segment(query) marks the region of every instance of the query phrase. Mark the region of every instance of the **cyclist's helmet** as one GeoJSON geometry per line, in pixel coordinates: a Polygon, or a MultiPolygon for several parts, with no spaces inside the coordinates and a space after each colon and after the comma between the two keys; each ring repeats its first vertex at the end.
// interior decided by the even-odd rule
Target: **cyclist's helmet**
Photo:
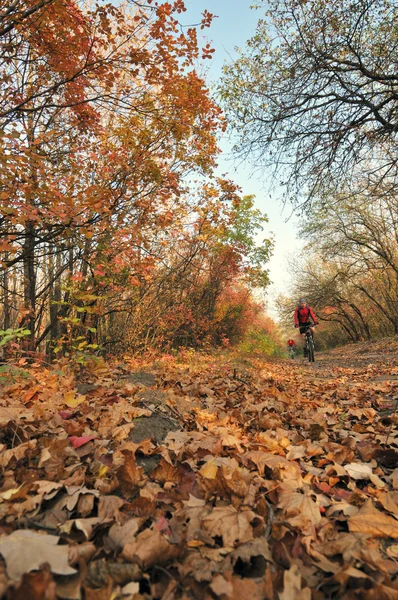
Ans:
{"type": "Polygon", "coordinates": [[[299,303],[298,302],[299,306],[302,306],[303,304],[307,304],[307,300],[304,298],[300,298],[299,303]]]}

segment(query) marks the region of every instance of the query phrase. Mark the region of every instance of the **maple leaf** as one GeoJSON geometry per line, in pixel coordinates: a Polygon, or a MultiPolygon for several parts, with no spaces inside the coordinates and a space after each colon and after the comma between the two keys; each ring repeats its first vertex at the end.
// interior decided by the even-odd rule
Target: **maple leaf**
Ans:
{"type": "Polygon", "coordinates": [[[370,534],[375,537],[382,537],[398,539],[398,521],[391,517],[381,512],[375,508],[372,501],[368,500],[355,516],[351,517],[348,522],[349,530],[353,532],[370,534]]]}
{"type": "Polygon", "coordinates": [[[252,524],[258,517],[254,512],[247,510],[239,512],[232,506],[215,507],[210,514],[203,518],[202,524],[206,531],[213,537],[218,536],[222,538],[224,546],[228,548],[232,548],[236,545],[250,541],[253,537],[253,529],[252,524]]]}
{"type": "Polygon", "coordinates": [[[0,540],[0,552],[6,561],[8,574],[11,579],[18,581],[24,573],[34,570],[38,570],[45,562],[49,564],[52,572],[59,575],[70,575],[76,573],[75,569],[69,566],[68,561],[68,546],[59,546],[58,542],[60,538],[57,536],[42,534],[27,530],[17,530],[7,536],[3,536],[0,540]]]}
{"type": "Polygon", "coordinates": [[[125,544],[122,552],[122,556],[129,561],[134,562],[146,569],[150,567],[154,564],[163,564],[171,559],[178,557],[181,554],[182,550],[178,545],[169,543],[167,539],[157,530],[146,529],[137,536],[135,541],[130,541],[125,544]]]}

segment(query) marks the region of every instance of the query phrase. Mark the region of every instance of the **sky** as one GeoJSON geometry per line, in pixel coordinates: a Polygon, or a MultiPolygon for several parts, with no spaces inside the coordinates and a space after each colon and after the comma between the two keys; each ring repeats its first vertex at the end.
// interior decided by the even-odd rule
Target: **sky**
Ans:
{"type": "MultiPolygon", "coordinates": [[[[288,291],[289,279],[287,272],[287,258],[297,253],[300,245],[297,235],[297,220],[288,206],[284,207],[277,192],[271,193],[267,187],[267,172],[253,174],[253,167],[247,163],[236,163],[231,157],[231,146],[226,136],[219,142],[223,152],[218,161],[220,175],[225,174],[242,188],[242,193],[246,195],[252,194],[256,195],[256,206],[269,217],[268,227],[261,235],[266,238],[269,232],[273,232],[275,241],[274,255],[269,264],[270,278],[273,283],[268,290],[266,298],[268,310],[271,316],[277,317],[274,301],[277,295],[288,291]]],[[[221,75],[223,65],[232,61],[237,55],[235,47],[244,48],[247,40],[254,34],[257,21],[262,15],[262,11],[249,8],[255,0],[184,0],[187,11],[180,16],[181,25],[193,25],[200,22],[201,14],[205,9],[216,16],[210,28],[198,30],[199,42],[209,41],[215,50],[212,61],[206,59],[206,80],[209,86],[214,86],[221,75]]]]}

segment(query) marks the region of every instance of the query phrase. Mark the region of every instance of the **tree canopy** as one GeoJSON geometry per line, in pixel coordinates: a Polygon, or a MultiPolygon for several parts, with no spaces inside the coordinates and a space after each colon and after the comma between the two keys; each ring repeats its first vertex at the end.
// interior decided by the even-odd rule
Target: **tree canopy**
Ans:
{"type": "Polygon", "coordinates": [[[394,186],[397,181],[397,156],[395,151],[398,132],[398,6],[389,0],[343,0],[335,4],[324,0],[270,0],[263,18],[259,20],[256,32],[236,61],[226,67],[221,92],[231,129],[236,136],[236,150],[239,155],[251,159],[256,167],[276,166],[281,182],[289,184],[289,197],[302,200],[316,195],[325,183],[336,186],[366,172],[366,177],[354,180],[364,188],[366,182],[385,178],[394,186]]]}

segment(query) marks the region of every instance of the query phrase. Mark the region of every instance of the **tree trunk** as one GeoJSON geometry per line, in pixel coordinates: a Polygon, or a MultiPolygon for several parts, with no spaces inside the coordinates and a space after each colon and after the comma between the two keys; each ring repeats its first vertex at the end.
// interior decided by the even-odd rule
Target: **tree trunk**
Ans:
{"type": "Polygon", "coordinates": [[[35,321],[36,299],[36,283],[35,260],[35,230],[33,222],[27,222],[25,231],[26,237],[24,245],[24,257],[23,261],[24,275],[24,307],[27,312],[21,324],[31,331],[31,335],[27,343],[27,349],[34,352],[35,346],[35,321]]]}
{"type": "MultiPolygon", "coordinates": [[[[5,267],[3,278],[4,300],[3,326],[4,331],[10,327],[10,306],[9,302],[10,298],[9,293],[9,280],[8,271],[5,267]]],[[[5,259],[6,261],[8,258],[8,252],[5,259]]]]}

